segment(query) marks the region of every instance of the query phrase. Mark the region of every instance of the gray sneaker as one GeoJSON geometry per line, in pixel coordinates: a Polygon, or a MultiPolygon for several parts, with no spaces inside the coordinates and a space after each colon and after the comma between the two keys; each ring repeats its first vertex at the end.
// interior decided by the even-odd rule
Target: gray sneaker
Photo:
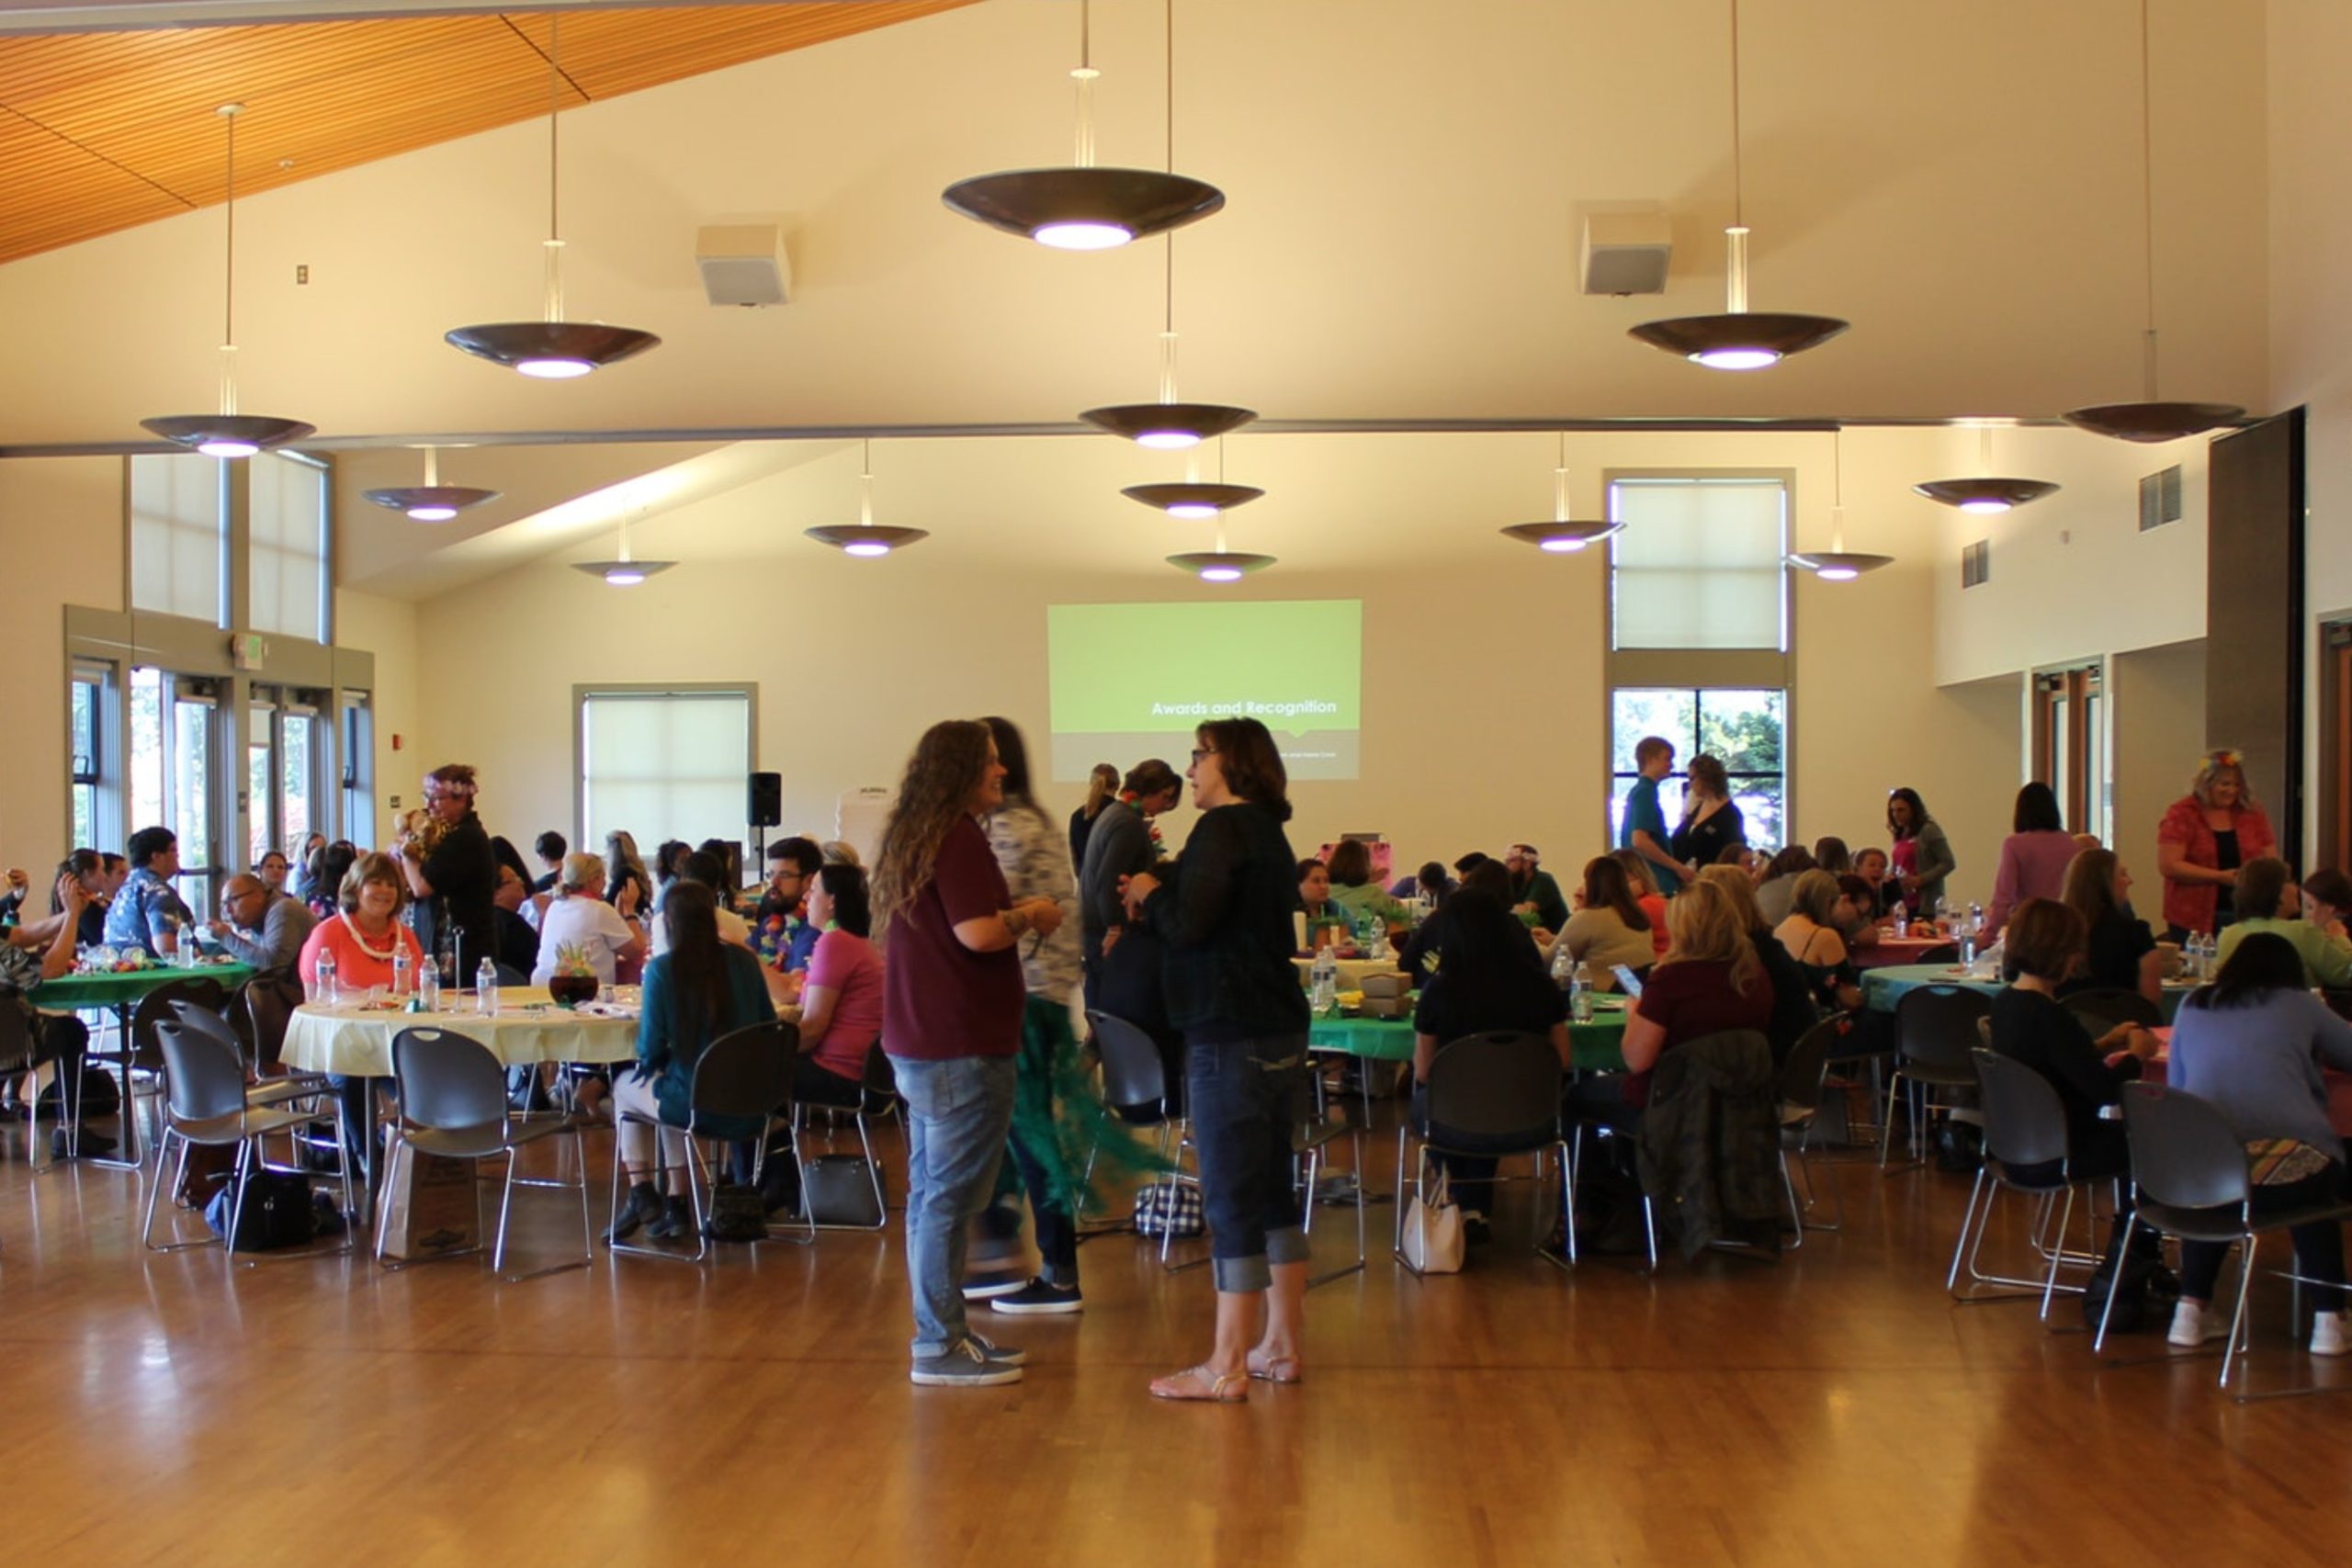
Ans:
{"type": "Polygon", "coordinates": [[[920,1386],[989,1386],[1019,1382],[1024,1374],[1018,1365],[991,1360],[976,1341],[967,1338],[944,1355],[914,1361],[910,1372],[910,1382],[920,1386]]]}
{"type": "Polygon", "coordinates": [[[967,1329],[967,1342],[977,1346],[986,1359],[993,1364],[1001,1366],[1020,1367],[1025,1364],[1025,1350],[999,1345],[978,1332],[967,1329]]]}

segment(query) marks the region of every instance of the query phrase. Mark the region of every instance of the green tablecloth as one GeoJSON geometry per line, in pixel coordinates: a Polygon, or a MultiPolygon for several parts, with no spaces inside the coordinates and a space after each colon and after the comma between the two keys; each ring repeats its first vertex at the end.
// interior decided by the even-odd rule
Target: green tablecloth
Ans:
{"type": "MultiPolygon", "coordinates": [[[[1863,971],[1860,977],[1868,1009],[1887,1012],[1894,1011],[1903,995],[1925,986],[1946,986],[1995,996],[2005,987],[2001,981],[1968,976],[1955,964],[1889,966],[1863,971]]],[[[2164,1017],[2169,1021],[2183,998],[2195,988],[2194,984],[2166,982],[2160,1005],[2164,1017]]]]}
{"type": "Polygon", "coordinates": [[[35,1007],[55,1011],[100,1008],[119,1010],[134,1008],[141,998],[172,981],[198,977],[212,979],[227,990],[234,990],[255,974],[254,967],[240,964],[183,967],[159,967],[119,973],[67,975],[41,982],[28,995],[35,1007]]]}
{"type": "MultiPolygon", "coordinates": [[[[1329,1050],[1374,1060],[1409,1061],[1413,1054],[1414,1030],[1410,1020],[1374,1020],[1334,1016],[1311,1020],[1308,1036],[1309,1049],[1329,1050]]],[[[1623,1071],[1622,1043],[1625,1014],[1604,1005],[1597,1008],[1592,1023],[1570,1026],[1571,1055],[1577,1069],[1623,1071]]]]}

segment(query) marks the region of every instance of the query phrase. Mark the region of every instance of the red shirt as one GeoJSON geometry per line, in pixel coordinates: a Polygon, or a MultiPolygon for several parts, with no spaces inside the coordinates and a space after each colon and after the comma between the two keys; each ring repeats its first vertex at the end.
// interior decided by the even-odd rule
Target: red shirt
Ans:
{"type": "MultiPolygon", "coordinates": [[[[2191,794],[2171,805],[2158,827],[2158,842],[2182,845],[2182,858],[2191,864],[2219,870],[2218,845],[2202,804],[2191,794]]],[[[2218,884],[2176,882],[2166,878],[2161,911],[2166,923],[2192,932],[2209,932],[2213,930],[2219,893],[2218,884]]],[[[2256,857],[2277,854],[2276,838],[2265,812],[2258,807],[2242,804],[2233,808],[2240,866],[2256,857]]]]}
{"type": "Polygon", "coordinates": [[[339,989],[346,993],[377,986],[390,987],[394,977],[390,955],[396,947],[407,950],[413,977],[423,956],[413,931],[396,920],[388,938],[376,941],[375,947],[388,956],[377,957],[362,945],[363,938],[345,915],[339,913],[315,925],[297,962],[297,972],[306,992],[316,992],[315,966],[322,952],[334,954],[339,989]]]}
{"type": "MultiPolygon", "coordinates": [[[[1732,987],[1733,964],[1716,961],[1680,961],[1654,969],[1634,1011],[1665,1030],[1664,1052],[1690,1041],[1720,1032],[1748,1029],[1767,1031],[1775,1002],[1770,980],[1758,966],[1751,975],[1745,995],[1732,987]]],[[[1635,1107],[1646,1106],[1651,1072],[1629,1073],[1625,1085],[1627,1104],[1635,1107]]]]}
{"type": "Polygon", "coordinates": [[[909,905],[891,918],[886,946],[883,1044],[890,1055],[932,1060],[973,1056],[1011,1056],[1019,1050],[1026,996],[1023,969],[1015,945],[987,953],[971,952],[956,938],[953,927],[966,920],[996,917],[1012,904],[1008,889],[984,831],[974,818],[961,818],[943,840],[931,874],[909,905]]]}

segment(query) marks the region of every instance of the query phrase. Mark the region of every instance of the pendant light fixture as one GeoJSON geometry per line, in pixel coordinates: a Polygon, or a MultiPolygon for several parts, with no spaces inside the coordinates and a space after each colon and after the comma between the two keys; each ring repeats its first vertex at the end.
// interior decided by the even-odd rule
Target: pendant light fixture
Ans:
{"type": "Polygon", "coordinates": [[[233,308],[235,124],[243,106],[233,103],[220,105],[216,112],[226,125],[227,160],[224,209],[224,325],[220,354],[220,412],[209,415],[165,416],[141,421],[143,428],[164,439],[219,459],[241,459],[315,434],[315,425],[296,420],[238,413],[235,380],[235,342],[233,308]]]}
{"type": "Polygon", "coordinates": [[[1817,346],[1849,329],[1849,323],[1842,319],[1785,312],[1750,312],[1748,302],[1748,230],[1744,218],[1744,171],[1742,166],[1738,0],[1730,0],[1732,161],[1735,189],[1734,223],[1727,228],[1726,312],[1653,321],[1629,329],[1630,336],[1715,370],[1752,370],[1770,367],[1785,357],[1817,346]]]}
{"type": "Polygon", "coordinates": [[[437,447],[426,446],[424,481],[423,486],[381,488],[362,491],[363,499],[379,506],[404,513],[411,520],[426,523],[450,522],[461,512],[497,499],[501,492],[479,488],[439,484],[437,471],[437,447]]]}
{"type": "Polygon", "coordinates": [[[1558,457],[1554,472],[1555,509],[1553,520],[1507,525],[1500,530],[1505,536],[1532,545],[1550,554],[1574,553],[1623,530],[1622,522],[1571,521],[1566,458],[1566,430],[1558,434],[1558,457]]]}
{"type": "Polygon", "coordinates": [[[639,329],[564,320],[560,258],[564,245],[559,223],[559,124],[562,79],[558,62],[559,17],[548,16],[549,116],[548,120],[548,236],[545,243],[545,290],[542,321],[485,323],[456,328],[445,333],[445,341],[461,351],[537,379],[572,379],[648,351],[660,344],[660,337],[639,329]]]}
{"type": "Polygon", "coordinates": [[[1827,551],[1808,551],[1791,554],[1786,559],[1790,566],[1814,572],[1820,581],[1835,582],[1848,581],[1893,563],[1893,557],[1846,552],[1844,548],[1842,490],[1842,425],[1833,432],[1833,492],[1831,548],[1827,551]]]}
{"type": "Polygon", "coordinates": [[[1200,482],[1195,469],[1184,482],[1148,484],[1126,487],[1120,493],[1143,504],[1163,511],[1168,517],[1182,521],[1200,521],[1215,518],[1226,511],[1262,497],[1265,492],[1260,488],[1224,483],[1224,442],[1218,438],[1218,482],[1200,482]]]}
{"type": "Polygon", "coordinates": [[[2143,333],[2144,401],[2079,407],[2063,415],[2068,423],[2098,434],[2141,443],[2159,443],[2178,439],[2240,420],[2246,411],[2239,405],[2211,402],[2163,401],[2159,400],[2157,329],[2155,310],[2150,35],[2147,0],[2141,0],[2139,22],[2143,186],[2144,325],[2143,333]]]}
{"type": "Polygon", "coordinates": [[[1182,450],[1224,434],[1256,419],[1255,411],[1233,406],[1179,401],[1176,395],[1178,335],[1173,327],[1172,235],[1165,237],[1163,330],[1161,335],[1159,401],[1149,403],[1104,406],[1082,412],[1080,418],[1107,432],[1156,450],[1182,450]]]}
{"type": "Polygon", "coordinates": [[[805,530],[806,536],[836,548],[852,557],[878,558],[929,536],[926,530],[912,527],[878,525],[873,522],[873,482],[869,438],[861,442],[860,520],[856,525],[820,525],[805,530]]]}
{"type": "Polygon", "coordinates": [[[1226,203],[1223,192],[1206,183],[1172,173],[1172,149],[1170,172],[1096,165],[1092,117],[1092,86],[1101,74],[1091,63],[1091,0],[1081,0],[1080,64],[1070,74],[1077,84],[1077,130],[1074,166],[1006,171],[964,179],[945,188],[941,198],[949,209],[991,227],[1059,250],[1088,251],[1119,247],[1137,239],[1171,231],[1217,211],[1226,203]]]}
{"type": "Polygon", "coordinates": [[[1275,558],[1264,555],[1234,552],[1228,549],[1223,519],[1220,515],[1216,528],[1216,547],[1213,551],[1182,553],[1166,558],[1169,564],[1210,584],[1230,582],[1275,564],[1275,558]]]}
{"type": "MultiPolygon", "coordinates": [[[[1935,480],[1914,485],[1915,493],[1968,513],[1988,515],[2005,513],[2056,492],[2061,487],[2053,482],[2009,477],[1978,477],[1935,480]]],[[[1984,476],[1992,475],[1992,421],[1980,424],[1980,464],[1984,476]]]]}
{"type": "Polygon", "coordinates": [[[610,586],[631,587],[639,585],[650,576],[671,569],[676,561],[632,559],[629,545],[628,520],[625,513],[619,521],[617,559],[572,563],[574,570],[600,578],[610,586]]]}

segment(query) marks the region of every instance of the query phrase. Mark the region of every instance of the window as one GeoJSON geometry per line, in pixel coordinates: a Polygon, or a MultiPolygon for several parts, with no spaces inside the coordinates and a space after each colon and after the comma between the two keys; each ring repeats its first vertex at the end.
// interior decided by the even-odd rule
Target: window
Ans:
{"type": "Polygon", "coordinates": [[[345,690],[341,694],[340,788],[342,798],[343,836],[365,850],[375,846],[372,715],[369,695],[366,691],[345,690]]]}
{"type": "MultiPolygon", "coordinates": [[[[1702,751],[1723,761],[1729,778],[1733,801],[1742,812],[1748,845],[1767,849],[1784,843],[1787,826],[1785,775],[1785,693],[1779,690],[1620,688],[1612,694],[1612,788],[1610,842],[1615,843],[1622,833],[1625,795],[1638,776],[1634,753],[1640,739],[1655,734],[1675,745],[1678,771],[1702,751]]],[[[1679,822],[1683,793],[1679,772],[1660,784],[1660,801],[1670,829],[1679,822]]]]}
{"type": "Polygon", "coordinates": [[[2105,835],[2110,784],[2108,756],[2102,667],[2097,663],[2037,673],[2033,679],[2033,777],[2049,783],[2058,800],[2064,821],[2071,831],[2105,835]]]}
{"type": "Polygon", "coordinates": [[[228,625],[223,577],[226,505],[225,465],[213,458],[190,454],[139,456],[130,458],[131,597],[133,609],[182,615],[220,626],[228,625]]]}
{"type": "Polygon", "coordinates": [[[181,865],[178,890],[193,909],[209,912],[222,868],[218,824],[224,820],[218,780],[219,694],[216,682],[141,667],[132,673],[129,780],[132,830],[161,824],[177,836],[181,865]]]}
{"type": "Polygon", "coordinates": [[[1789,641],[1785,578],[1787,486],[1777,479],[1656,477],[1613,479],[1609,488],[1611,519],[1625,525],[1611,540],[1612,648],[1620,649],[1786,649],[1789,641]]]}
{"type": "Polygon", "coordinates": [[[76,662],[72,671],[69,693],[69,772],[72,822],[71,846],[90,847],[120,842],[119,813],[109,791],[107,771],[113,749],[108,742],[111,725],[111,667],[76,662]]]}
{"type": "Polygon", "coordinates": [[[668,838],[739,840],[746,828],[746,784],[753,754],[753,688],[737,686],[685,688],[578,688],[577,758],[581,778],[580,818],[582,846],[595,846],[613,829],[628,829],[645,846],[668,838]]]}
{"type": "Polygon", "coordinates": [[[326,623],[327,472],[316,463],[291,454],[266,453],[248,462],[249,618],[253,629],[324,642],[331,641],[326,623]]]}

